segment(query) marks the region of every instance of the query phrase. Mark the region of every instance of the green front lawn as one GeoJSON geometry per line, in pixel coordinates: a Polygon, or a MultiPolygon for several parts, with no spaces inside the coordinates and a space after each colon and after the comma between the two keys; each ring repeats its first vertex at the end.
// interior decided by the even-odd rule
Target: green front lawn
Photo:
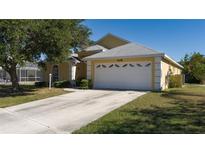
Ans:
{"type": "Polygon", "coordinates": [[[25,103],[36,100],[38,100],[46,98],[63,94],[68,93],[62,89],[58,88],[53,88],[50,90],[47,88],[35,88],[35,87],[31,85],[27,85],[21,86],[22,88],[20,92],[16,93],[12,93],[11,90],[10,86],[4,86],[0,85],[0,107],[7,107],[20,104],[25,103]]]}
{"type": "Polygon", "coordinates": [[[101,133],[110,134],[117,133],[121,134],[130,133],[205,133],[205,87],[201,86],[192,85],[188,85],[182,88],[171,89],[167,91],[158,93],[154,92],[149,93],[127,104],[122,107],[115,110],[101,118],[74,132],[75,133],[101,133]]]}

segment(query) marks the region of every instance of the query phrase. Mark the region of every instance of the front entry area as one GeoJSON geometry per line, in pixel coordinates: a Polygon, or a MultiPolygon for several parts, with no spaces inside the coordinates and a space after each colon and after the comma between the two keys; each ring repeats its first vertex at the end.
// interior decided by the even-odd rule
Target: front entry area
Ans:
{"type": "Polygon", "coordinates": [[[99,63],[95,64],[94,69],[94,88],[103,89],[126,89],[147,90],[151,90],[152,88],[152,62],[148,61],[145,61],[141,62],[126,62],[106,63],[99,63]]]}

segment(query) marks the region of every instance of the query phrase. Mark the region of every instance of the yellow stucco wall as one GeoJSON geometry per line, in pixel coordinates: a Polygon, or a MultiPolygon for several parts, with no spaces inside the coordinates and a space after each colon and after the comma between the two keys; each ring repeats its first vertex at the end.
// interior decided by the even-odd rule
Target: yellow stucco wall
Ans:
{"type": "MultiPolygon", "coordinates": [[[[76,71],[76,79],[79,80],[83,78],[86,78],[87,68],[87,66],[85,62],[81,62],[77,64],[76,71]]],[[[90,56],[97,53],[96,51],[82,51],[78,53],[78,58],[83,59],[85,57],[90,56]]]]}
{"type": "Polygon", "coordinates": [[[44,81],[47,82],[49,81],[49,76],[50,72],[52,75],[52,70],[54,65],[58,65],[59,75],[59,80],[70,80],[70,72],[69,74],[70,70],[69,71],[70,67],[70,62],[64,62],[60,64],[54,64],[48,63],[46,64],[46,68],[44,74],[44,81]]]}
{"type": "Polygon", "coordinates": [[[95,60],[91,61],[91,81],[94,81],[95,71],[95,64],[102,63],[110,63],[119,62],[117,63],[124,62],[130,62],[145,61],[150,61],[152,64],[152,76],[151,80],[153,81],[151,81],[152,85],[151,86],[154,91],[154,81],[155,71],[153,70],[155,70],[154,66],[155,68],[154,61],[154,57],[139,57],[137,58],[123,58],[113,59],[99,60],[95,60]]]}
{"type": "Polygon", "coordinates": [[[170,69],[173,74],[173,75],[180,74],[181,74],[182,71],[181,68],[180,68],[175,65],[164,59],[161,61],[161,69],[162,67],[161,72],[161,84],[162,90],[167,89],[168,87],[168,83],[167,78],[169,70],[170,69]]]}

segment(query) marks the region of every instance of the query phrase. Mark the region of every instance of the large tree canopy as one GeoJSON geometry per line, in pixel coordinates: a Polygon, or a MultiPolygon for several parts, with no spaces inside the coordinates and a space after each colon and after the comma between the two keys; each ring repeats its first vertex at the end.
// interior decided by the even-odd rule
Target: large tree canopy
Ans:
{"type": "Polygon", "coordinates": [[[40,62],[43,55],[45,61],[57,61],[61,60],[69,55],[69,48],[77,51],[90,43],[89,36],[91,33],[90,29],[83,25],[82,22],[84,20],[0,20],[0,66],[8,72],[11,77],[12,85],[15,90],[19,88],[16,72],[16,64],[23,65],[27,62],[40,62]]]}
{"type": "Polygon", "coordinates": [[[199,81],[200,82],[204,82],[205,80],[205,59],[204,55],[203,55],[198,52],[193,52],[195,53],[188,55],[187,53],[185,56],[181,61],[180,63],[184,66],[184,72],[187,76],[188,83],[189,82],[195,82],[199,81]]]}

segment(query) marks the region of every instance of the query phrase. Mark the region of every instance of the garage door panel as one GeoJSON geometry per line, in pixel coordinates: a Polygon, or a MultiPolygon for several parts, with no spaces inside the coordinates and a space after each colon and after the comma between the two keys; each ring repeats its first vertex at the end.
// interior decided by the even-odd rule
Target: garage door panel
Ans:
{"type": "Polygon", "coordinates": [[[131,89],[150,90],[151,88],[151,78],[152,74],[151,69],[151,62],[146,61],[146,62],[118,63],[110,63],[96,64],[95,67],[95,74],[94,87],[96,88],[100,88],[119,89],[131,89]]]}

